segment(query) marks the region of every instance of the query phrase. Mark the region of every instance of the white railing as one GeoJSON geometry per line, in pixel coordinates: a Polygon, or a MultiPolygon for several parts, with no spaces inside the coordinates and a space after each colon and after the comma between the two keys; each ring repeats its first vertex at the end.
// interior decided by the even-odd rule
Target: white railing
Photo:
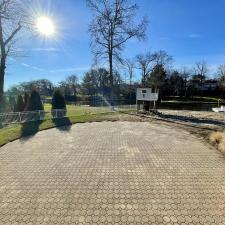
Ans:
{"type": "Polygon", "coordinates": [[[35,111],[14,112],[6,113],[1,113],[0,116],[0,124],[5,125],[16,123],[23,123],[27,122],[34,121],[44,120],[45,116],[48,114],[51,114],[50,118],[62,118],[66,116],[66,110],[56,109],[57,110],[52,110],[51,113],[50,112],[46,112],[41,110],[35,111]]]}
{"type": "MultiPolygon", "coordinates": [[[[57,109],[46,112],[41,110],[37,111],[11,112],[7,113],[0,113],[0,128],[2,124],[3,125],[7,125],[15,123],[23,123],[33,121],[41,121],[45,119],[53,119],[66,117],[67,111],[68,110],[60,109],[57,109]]],[[[97,114],[99,114],[109,112],[114,112],[124,110],[132,110],[136,109],[136,105],[123,105],[107,106],[93,107],[82,105],[84,106],[80,106],[78,115],[97,114]]],[[[72,110],[73,111],[69,111],[69,116],[75,116],[77,112],[72,110]]]]}

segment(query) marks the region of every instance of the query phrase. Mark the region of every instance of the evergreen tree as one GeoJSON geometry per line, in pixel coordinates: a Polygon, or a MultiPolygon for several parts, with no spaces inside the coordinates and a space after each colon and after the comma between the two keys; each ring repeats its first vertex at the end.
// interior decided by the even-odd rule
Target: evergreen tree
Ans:
{"type": "Polygon", "coordinates": [[[30,97],[29,98],[28,103],[25,110],[27,111],[31,111],[44,110],[44,109],[41,99],[40,94],[35,90],[34,89],[31,93],[30,97]]]}
{"type": "Polygon", "coordinates": [[[56,90],[53,95],[52,102],[52,107],[53,111],[55,109],[66,109],[66,104],[65,99],[60,90],[56,90]]]}
{"type": "Polygon", "coordinates": [[[24,96],[24,111],[28,106],[29,98],[29,94],[27,93],[25,93],[24,96]]]}
{"type": "Polygon", "coordinates": [[[156,89],[159,89],[165,84],[167,75],[165,70],[163,66],[164,65],[156,65],[153,69],[150,75],[149,81],[150,85],[156,89]]]}
{"type": "Polygon", "coordinates": [[[18,95],[17,98],[17,99],[14,109],[15,112],[20,112],[24,111],[24,101],[22,95],[18,95]]]}
{"type": "Polygon", "coordinates": [[[66,115],[66,105],[65,99],[60,90],[56,90],[53,95],[52,102],[52,114],[53,118],[65,117],[64,116],[66,115]],[[65,110],[65,111],[60,111],[60,112],[58,111],[58,112],[55,110],[61,110],[59,109],[64,110],[65,110]]]}
{"type": "Polygon", "coordinates": [[[9,103],[5,96],[0,96],[0,113],[2,113],[10,111],[9,108],[9,103]]]}
{"type": "Polygon", "coordinates": [[[15,105],[16,105],[16,101],[15,97],[10,95],[9,98],[9,103],[10,111],[14,111],[15,105]]]}

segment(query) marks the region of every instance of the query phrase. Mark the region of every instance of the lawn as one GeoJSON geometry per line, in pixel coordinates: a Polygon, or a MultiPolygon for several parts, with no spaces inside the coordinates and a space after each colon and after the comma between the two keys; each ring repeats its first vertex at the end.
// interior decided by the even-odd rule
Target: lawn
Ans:
{"type": "MultiPolygon", "coordinates": [[[[111,111],[110,107],[91,107],[71,105],[67,105],[67,116],[70,117],[83,115],[90,114],[99,114],[109,112],[111,111]]],[[[45,104],[44,107],[44,109],[47,113],[46,117],[49,118],[51,117],[51,104],[45,104]]]]}

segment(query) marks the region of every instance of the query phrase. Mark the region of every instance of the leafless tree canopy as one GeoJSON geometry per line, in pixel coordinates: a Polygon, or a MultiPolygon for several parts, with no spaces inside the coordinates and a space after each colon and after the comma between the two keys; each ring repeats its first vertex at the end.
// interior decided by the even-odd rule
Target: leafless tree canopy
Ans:
{"type": "Polygon", "coordinates": [[[141,54],[137,55],[136,59],[137,63],[137,69],[141,70],[142,82],[145,85],[152,69],[152,62],[153,64],[155,57],[154,59],[154,55],[149,52],[145,53],[147,54],[141,54]]]}
{"type": "Polygon", "coordinates": [[[173,59],[170,55],[169,56],[167,52],[163,50],[159,50],[159,51],[154,53],[152,57],[153,57],[155,65],[161,65],[165,67],[169,65],[173,60],[173,59]]]}
{"type": "Polygon", "coordinates": [[[123,64],[128,73],[130,82],[131,85],[132,81],[134,75],[135,65],[135,61],[132,59],[125,59],[124,61],[123,59],[123,64]]]}
{"type": "Polygon", "coordinates": [[[4,88],[4,81],[6,64],[6,60],[9,55],[14,56],[17,54],[15,47],[16,38],[18,33],[22,28],[25,20],[25,14],[21,3],[20,2],[19,4],[17,0],[0,0],[0,98],[3,94],[4,88]]]}
{"type": "Polygon", "coordinates": [[[168,66],[172,61],[172,57],[167,54],[167,52],[161,50],[154,53],[148,52],[145,54],[141,54],[137,55],[136,59],[137,63],[137,69],[141,70],[142,80],[142,84],[145,85],[148,79],[153,68],[157,65],[161,65],[164,67],[168,66]]]}
{"type": "Polygon", "coordinates": [[[71,75],[67,77],[66,81],[69,86],[73,91],[73,94],[75,97],[77,90],[78,79],[76,75],[71,75]]]}
{"type": "Polygon", "coordinates": [[[196,62],[195,67],[195,71],[196,75],[199,75],[203,77],[206,77],[209,70],[208,67],[207,62],[203,60],[204,61],[196,62]]]}
{"type": "Polygon", "coordinates": [[[225,64],[223,64],[219,66],[217,70],[217,74],[219,77],[220,78],[225,78],[225,64]]]}
{"type": "Polygon", "coordinates": [[[107,59],[109,66],[109,70],[111,85],[113,85],[113,60],[121,61],[121,53],[127,41],[132,38],[136,38],[139,40],[145,39],[145,33],[147,25],[147,19],[143,18],[139,23],[135,23],[135,17],[138,7],[136,4],[133,5],[129,3],[129,0],[87,0],[87,6],[92,10],[93,14],[93,19],[89,27],[89,31],[91,35],[91,43],[94,55],[96,60],[103,60],[107,59]]]}

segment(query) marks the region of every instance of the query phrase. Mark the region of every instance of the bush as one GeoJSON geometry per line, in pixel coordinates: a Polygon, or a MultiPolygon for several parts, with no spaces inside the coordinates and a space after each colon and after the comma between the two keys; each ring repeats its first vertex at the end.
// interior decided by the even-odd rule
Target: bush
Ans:
{"type": "Polygon", "coordinates": [[[210,135],[209,139],[212,144],[219,144],[222,139],[224,135],[222,132],[214,132],[210,135]]]}
{"type": "Polygon", "coordinates": [[[26,93],[24,95],[24,108],[25,110],[28,106],[29,99],[29,95],[30,94],[26,93]]]}
{"type": "MultiPolygon", "coordinates": [[[[52,102],[52,115],[55,119],[55,117],[59,117],[54,110],[58,109],[65,110],[66,110],[66,104],[65,99],[61,92],[59,91],[61,90],[56,90],[53,95],[52,102]]],[[[60,113],[60,117],[64,117],[66,115],[66,111],[62,113],[60,113]]]]}
{"type": "Polygon", "coordinates": [[[4,97],[0,97],[0,113],[3,113],[11,111],[10,110],[10,106],[8,100],[3,96],[4,97]]]}
{"type": "Polygon", "coordinates": [[[20,112],[24,111],[25,105],[24,106],[24,101],[22,95],[18,95],[17,98],[17,100],[14,108],[14,112],[20,112]]]}
{"type": "Polygon", "coordinates": [[[215,145],[217,146],[218,150],[220,150],[224,155],[225,153],[225,133],[223,132],[213,132],[209,137],[210,142],[215,145]]]}
{"type": "Polygon", "coordinates": [[[225,138],[223,137],[219,143],[218,145],[218,149],[224,154],[225,154],[225,138]]]}
{"type": "Polygon", "coordinates": [[[33,91],[32,91],[30,96],[28,100],[28,103],[25,110],[27,111],[31,111],[44,110],[44,109],[41,99],[40,94],[35,90],[33,91]]]}

